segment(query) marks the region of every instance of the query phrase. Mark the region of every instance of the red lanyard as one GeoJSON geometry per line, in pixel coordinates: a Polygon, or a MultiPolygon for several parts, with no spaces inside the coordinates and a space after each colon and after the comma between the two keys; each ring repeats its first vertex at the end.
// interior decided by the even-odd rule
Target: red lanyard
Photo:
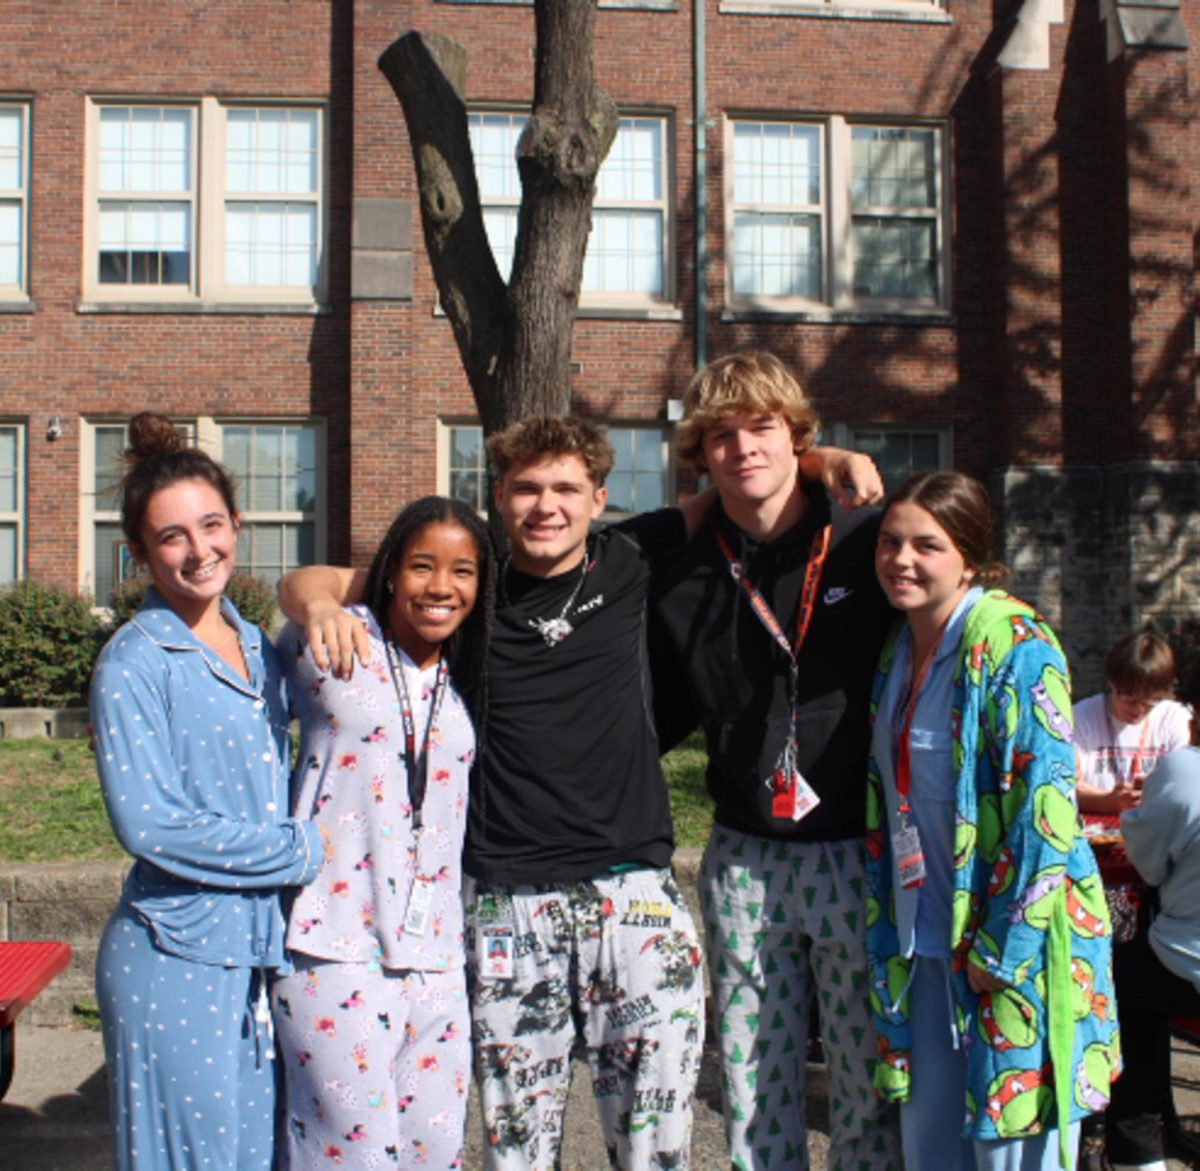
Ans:
{"type": "Polygon", "coordinates": [[[817,592],[831,537],[831,525],[825,525],[814,534],[797,609],[795,643],[790,643],[779,621],[761,593],[749,580],[744,564],[735,558],[723,534],[717,532],[716,537],[732,576],[742,589],[754,612],[770,635],[788,654],[794,675],[800,651],[807,634],[815,608],[817,592]]]}

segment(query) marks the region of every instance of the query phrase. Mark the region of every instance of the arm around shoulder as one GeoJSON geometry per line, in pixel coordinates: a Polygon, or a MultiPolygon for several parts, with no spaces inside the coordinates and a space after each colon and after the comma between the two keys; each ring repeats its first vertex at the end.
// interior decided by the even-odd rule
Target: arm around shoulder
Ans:
{"type": "Polygon", "coordinates": [[[322,565],[303,567],[288,573],[279,581],[278,594],[280,608],[288,618],[303,626],[316,663],[323,670],[330,670],[341,679],[350,678],[356,659],[365,666],[369,657],[369,640],[363,623],[346,612],[343,606],[362,600],[368,576],[364,570],[322,565]]]}

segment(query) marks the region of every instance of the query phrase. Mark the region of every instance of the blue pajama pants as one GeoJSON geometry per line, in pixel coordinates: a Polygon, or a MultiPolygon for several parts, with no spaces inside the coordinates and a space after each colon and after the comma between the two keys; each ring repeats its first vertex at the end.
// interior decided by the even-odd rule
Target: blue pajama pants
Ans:
{"type": "Polygon", "coordinates": [[[207,965],[165,953],[156,946],[150,928],[129,908],[121,903],[106,928],[97,954],[96,983],[107,1063],[116,1168],[125,1171],[270,1171],[273,1163],[277,1071],[265,1026],[254,1021],[261,976],[253,969],[207,965]]]}
{"type": "MultiPolygon", "coordinates": [[[[963,1051],[954,1047],[952,1027],[953,1010],[949,960],[917,956],[909,996],[912,1031],[912,1085],[910,1099],[901,1105],[900,1119],[905,1171],[1060,1171],[1058,1128],[1051,1128],[1032,1138],[986,1141],[961,1137],[966,1105],[966,1061],[963,1051]]],[[[1079,1121],[1068,1128],[1069,1171],[1074,1167],[1079,1141],[1079,1121]]]]}
{"type": "Polygon", "coordinates": [[[470,1028],[463,968],[444,972],[372,970],[364,963],[342,963],[296,954],[296,972],[275,982],[272,996],[279,1046],[284,1061],[287,1127],[280,1164],[289,1171],[328,1171],[338,1165],[357,1168],[427,1167],[432,1171],[461,1166],[471,1065],[470,1028]]]}

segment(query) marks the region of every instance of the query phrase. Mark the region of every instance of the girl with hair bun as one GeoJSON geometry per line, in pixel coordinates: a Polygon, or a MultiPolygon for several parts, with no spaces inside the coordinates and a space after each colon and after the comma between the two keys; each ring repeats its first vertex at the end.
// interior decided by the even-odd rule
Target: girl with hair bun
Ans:
{"type": "Polygon", "coordinates": [[[903,484],[884,506],[875,569],[888,599],[906,618],[884,647],[875,685],[867,816],[869,964],[879,1053],[875,1082],[885,1097],[901,1103],[901,1134],[907,1171],[1041,1171],[1074,1166],[1080,1118],[1105,1106],[1119,1066],[1109,919],[1094,858],[1077,825],[1068,669],[1057,638],[1033,609],[993,585],[1004,571],[989,559],[992,515],[984,486],[959,472],[920,473],[903,484]]]}
{"type": "Polygon", "coordinates": [[[285,963],[280,888],[310,882],[319,870],[324,847],[315,825],[286,817],[289,746],[287,700],[274,650],[261,629],[244,621],[223,593],[236,556],[238,516],[230,475],[204,452],[186,446],[166,417],[144,412],[130,422],[127,473],[122,482],[122,526],[132,554],[151,580],[143,605],[105,646],[92,677],[91,712],[102,791],[114,832],[135,860],[98,949],[96,979],[103,1027],[117,1171],[242,1171],[273,1168],[277,1076],[267,997],[269,975],[285,963]]]}

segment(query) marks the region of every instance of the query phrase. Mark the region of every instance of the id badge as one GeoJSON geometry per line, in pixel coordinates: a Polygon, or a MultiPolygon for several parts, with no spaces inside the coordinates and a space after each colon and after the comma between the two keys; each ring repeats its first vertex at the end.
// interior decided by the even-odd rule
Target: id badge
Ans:
{"type": "Polygon", "coordinates": [[[925,864],[917,826],[909,826],[892,834],[892,844],[900,885],[907,889],[922,886],[926,872],[925,864]]]}
{"type": "Polygon", "coordinates": [[[794,804],[791,816],[793,821],[798,821],[809,814],[820,802],[819,797],[800,772],[794,772],[794,804]]]}
{"type": "Polygon", "coordinates": [[[424,935],[428,926],[433,896],[433,883],[429,880],[418,877],[414,879],[410,894],[404,928],[406,934],[417,936],[424,935]]]}
{"type": "Polygon", "coordinates": [[[820,798],[801,774],[793,769],[777,768],[772,775],[772,813],[774,817],[799,821],[814,809],[820,802],[820,798]]]}
{"type": "Polygon", "coordinates": [[[480,928],[482,950],[480,970],[483,978],[495,980],[511,980],[514,975],[514,928],[508,925],[491,925],[480,928]]]}

